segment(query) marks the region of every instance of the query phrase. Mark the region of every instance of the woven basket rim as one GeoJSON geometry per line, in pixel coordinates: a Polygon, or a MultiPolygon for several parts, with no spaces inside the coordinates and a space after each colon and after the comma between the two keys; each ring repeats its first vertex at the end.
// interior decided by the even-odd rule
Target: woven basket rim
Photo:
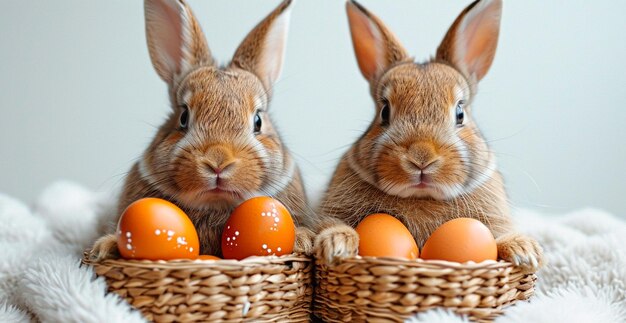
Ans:
{"type": "Polygon", "coordinates": [[[94,261],[89,259],[88,252],[85,252],[82,262],[87,265],[97,265],[130,267],[156,269],[178,269],[182,270],[189,269],[202,269],[209,268],[234,269],[248,267],[255,267],[269,265],[284,265],[289,262],[311,262],[314,260],[303,254],[298,254],[294,253],[281,256],[252,256],[242,260],[228,259],[210,260],[194,259],[154,260],[116,259],[108,259],[101,261],[94,261]]]}
{"type": "Polygon", "coordinates": [[[416,267],[436,269],[472,270],[483,269],[497,269],[511,267],[518,267],[512,263],[502,260],[496,261],[492,260],[488,260],[478,263],[471,262],[461,263],[442,260],[426,260],[419,258],[412,260],[404,258],[382,257],[358,256],[350,258],[345,258],[335,264],[328,264],[317,259],[317,265],[324,265],[328,267],[334,267],[349,264],[361,265],[365,264],[388,265],[411,267],[416,267]]]}
{"type": "Polygon", "coordinates": [[[370,257],[357,256],[341,260],[335,264],[328,264],[322,261],[316,261],[316,297],[314,301],[314,313],[324,321],[331,322],[364,321],[378,319],[382,321],[401,322],[419,312],[436,307],[444,308],[469,317],[470,321],[491,322],[501,313],[503,308],[519,300],[528,299],[533,294],[537,277],[535,273],[503,260],[490,260],[479,263],[462,263],[440,260],[370,257]]]}

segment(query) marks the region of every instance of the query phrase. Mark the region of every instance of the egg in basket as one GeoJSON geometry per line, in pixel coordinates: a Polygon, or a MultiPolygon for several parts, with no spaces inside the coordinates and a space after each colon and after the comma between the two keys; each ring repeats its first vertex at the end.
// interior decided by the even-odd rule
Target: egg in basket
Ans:
{"type": "Polygon", "coordinates": [[[471,218],[459,218],[448,221],[435,230],[426,241],[420,253],[414,239],[407,228],[395,217],[385,214],[373,214],[364,218],[355,228],[359,236],[359,256],[352,258],[345,258],[335,264],[328,264],[318,259],[316,273],[315,315],[327,322],[343,322],[376,320],[401,322],[419,312],[438,307],[445,307],[479,322],[489,322],[502,312],[503,308],[517,300],[528,299],[533,293],[536,276],[510,263],[497,260],[497,248],[495,239],[489,229],[479,221],[471,218]]]}
{"type": "Polygon", "coordinates": [[[117,234],[118,249],[122,258],[93,261],[86,256],[83,262],[93,266],[97,275],[105,277],[110,291],[115,292],[144,314],[147,319],[158,322],[220,320],[225,322],[286,320],[291,321],[309,321],[312,292],[312,261],[306,256],[292,253],[295,239],[295,227],[289,212],[281,202],[268,197],[256,197],[244,202],[233,211],[224,228],[222,236],[222,251],[224,260],[212,255],[199,255],[198,236],[192,223],[182,210],[175,205],[162,199],[146,198],[136,201],[125,210],[118,223],[117,234]]]}

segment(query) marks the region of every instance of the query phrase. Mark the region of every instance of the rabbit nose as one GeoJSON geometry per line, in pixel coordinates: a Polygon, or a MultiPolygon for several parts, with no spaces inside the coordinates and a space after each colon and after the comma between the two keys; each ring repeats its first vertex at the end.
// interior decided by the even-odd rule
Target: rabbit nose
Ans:
{"type": "Polygon", "coordinates": [[[408,150],[407,158],[410,162],[412,167],[417,171],[423,171],[434,165],[439,159],[436,149],[434,144],[430,142],[419,142],[411,145],[408,150]]]}
{"type": "Polygon", "coordinates": [[[216,175],[218,176],[221,174],[229,172],[234,167],[235,161],[231,160],[221,164],[222,165],[215,166],[209,163],[207,163],[207,168],[216,175]]]}
{"type": "Polygon", "coordinates": [[[422,171],[426,170],[428,168],[438,161],[438,159],[434,159],[426,162],[422,162],[411,160],[410,161],[413,166],[419,170],[422,171]]]}
{"type": "Polygon", "coordinates": [[[207,149],[204,158],[203,162],[206,166],[207,170],[217,175],[223,174],[233,169],[236,161],[230,148],[220,145],[213,145],[207,149]]]}

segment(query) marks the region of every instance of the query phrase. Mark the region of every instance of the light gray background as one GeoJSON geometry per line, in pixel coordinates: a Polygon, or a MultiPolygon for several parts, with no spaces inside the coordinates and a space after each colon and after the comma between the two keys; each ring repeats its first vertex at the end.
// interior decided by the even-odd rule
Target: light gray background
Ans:
{"type": "MultiPolygon", "coordinates": [[[[122,182],[123,176],[148,143],[168,111],[166,88],[151,67],[145,41],[142,1],[114,0],[3,1],[0,12],[0,107],[2,111],[0,132],[0,191],[30,202],[54,179],[71,179],[99,191],[109,191],[122,182]]],[[[505,1],[501,38],[495,62],[480,86],[475,106],[476,118],[497,152],[514,206],[533,207],[553,214],[592,205],[626,216],[624,197],[625,172],[626,76],[625,1],[510,1],[505,1]]],[[[343,0],[298,0],[294,7],[283,78],[277,86],[271,112],[288,146],[296,155],[311,193],[321,191],[340,156],[365,128],[374,112],[367,85],[359,73],[352,53],[343,0]]],[[[401,0],[385,1],[363,0],[364,5],[380,16],[419,61],[430,57],[453,19],[469,1],[401,0]]],[[[212,52],[222,62],[227,62],[244,35],[276,5],[278,1],[189,0],[206,33],[212,52]]]]}

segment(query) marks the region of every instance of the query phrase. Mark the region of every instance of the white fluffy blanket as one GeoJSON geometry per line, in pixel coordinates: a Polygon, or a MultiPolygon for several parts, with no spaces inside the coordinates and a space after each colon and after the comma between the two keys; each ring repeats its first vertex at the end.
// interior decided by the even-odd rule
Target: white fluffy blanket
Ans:
{"type": "MultiPolygon", "coordinates": [[[[93,193],[75,184],[62,182],[51,185],[31,208],[10,197],[0,194],[0,322],[143,322],[142,316],[114,294],[107,295],[103,279],[94,279],[93,271],[84,267],[78,268],[81,255],[113,220],[110,216],[114,198],[93,193]]],[[[626,322],[626,223],[607,213],[598,210],[588,209],[560,216],[552,216],[519,209],[515,215],[520,230],[537,238],[545,249],[548,264],[539,272],[536,295],[530,302],[520,302],[506,311],[496,322],[626,322]]],[[[465,319],[443,310],[434,310],[417,315],[413,322],[465,322],[465,319]]]]}

